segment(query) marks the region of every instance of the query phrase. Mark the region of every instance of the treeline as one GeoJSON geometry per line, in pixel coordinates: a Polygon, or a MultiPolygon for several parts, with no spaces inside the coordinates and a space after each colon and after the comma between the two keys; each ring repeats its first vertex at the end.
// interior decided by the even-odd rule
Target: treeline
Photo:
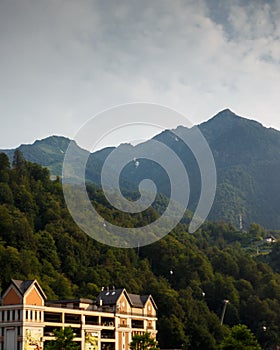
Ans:
{"type": "MultiPolygon", "coordinates": [[[[260,235],[264,236],[268,233],[256,224],[251,226],[250,232],[241,234],[231,225],[223,223],[207,223],[192,236],[187,231],[187,218],[163,239],[149,246],[132,249],[118,249],[103,245],[90,238],[79,229],[73,221],[65,206],[60,178],[51,182],[49,171],[36,164],[25,161],[20,152],[16,150],[12,166],[5,154],[0,153],[0,273],[1,289],[6,290],[11,278],[20,279],[37,279],[45,291],[49,299],[81,297],[95,298],[103,286],[125,287],[130,293],[152,294],[158,306],[158,339],[161,348],[206,349],[218,349],[220,344],[229,332],[229,328],[237,324],[247,325],[255,335],[263,348],[280,343],[280,276],[278,272],[280,268],[280,247],[277,242],[269,255],[252,257],[242,244],[260,235]],[[225,311],[223,327],[221,325],[221,317],[225,300],[229,300],[225,311]]],[[[108,205],[101,191],[91,186],[89,190],[90,197],[97,210],[105,217],[124,226],[137,225],[135,216],[124,215],[108,205]]],[[[136,219],[142,223],[153,221],[158,216],[158,212],[152,208],[136,219]]],[[[167,203],[159,198],[158,209],[167,203]]]]}

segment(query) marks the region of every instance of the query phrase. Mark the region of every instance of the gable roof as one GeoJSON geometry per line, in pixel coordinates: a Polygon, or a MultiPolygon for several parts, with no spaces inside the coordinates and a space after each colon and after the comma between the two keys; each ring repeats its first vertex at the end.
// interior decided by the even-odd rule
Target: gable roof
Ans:
{"type": "Polygon", "coordinates": [[[121,295],[124,293],[128,300],[128,301],[132,307],[140,308],[144,307],[148,299],[151,298],[153,304],[154,304],[155,308],[157,308],[155,303],[152,298],[151,295],[143,295],[143,296],[136,294],[127,293],[127,292],[123,287],[122,289],[110,290],[102,290],[99,294],[96,300],[98,304],[102,299],[102,305],[108,305],[112,306],[116,304],[121,295]]]}
{"type": "Polygon", "coordinates": [[[277,241],[277,240],[274,236],[270,234],[271,235],[266,236],[265,239],[268,240],[269,239],[277,241]]]}
{"type": "Polygon", "coordinates": [[[117,301],[121,295],[125,290],[123,287],[123,289],[109,290],[102,290],[99,294],[97,298],[97,302],[99,303],[101,299],[102,301],[102,305],[114,305],[118,302],[117,301]]]}
{"type": "Polygon", "coordinates": [[[134,307],[142,307],[140,308],[144,307],[145,304],[148,298],[148,296],[143,296],[136,294],[128,294],[131,304],[134,307]]]}
{"type": "Polygon", "coordinates": [[[145,302],[146,304],[147,300],[150,300],[151,301],[153,305],[156,310],[158,309],[156,304],[152,296],[153,295],[151,295],[147,296],[147,298],[146,302],[145,302]]]}
{"type": "Polygon", "coordinates": [[[25,281],[12,279],[11,281],[12,283],[17,289],[21,294],[23,296],[25,295],[27,291],[32,287],[30,286],[36,285],[37,288],[44,300],[48,299],[47,298],[44,292],[35,278],[35,280],[27,280],[25,281]]]}
{"type": "Polygon", "coordinates": [[[11,279],[13,280],[11,280],[14,285],[15,285],[22,295],[24,295],[27,290],[28,288],[29,290],[29,287],[33,284],[34,280],[26,280],[26,281],[11,279]]]}

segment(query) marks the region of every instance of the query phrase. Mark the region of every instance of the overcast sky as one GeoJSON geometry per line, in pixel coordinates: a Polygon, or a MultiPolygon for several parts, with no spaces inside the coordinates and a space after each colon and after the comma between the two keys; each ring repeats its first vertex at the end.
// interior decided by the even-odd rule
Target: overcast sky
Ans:
{"type": "Polygon", "coordinates": [[[0,109],[1,127],[0,148],[10,148],[55,134],[73,137],[78,129],[91,117],[102,110],[127,102],[142,101],[163,104],[182,113],[195,124],[205,121],[223,109],[229,108],[239,115],[260,121],[263,125],[280,128],[280,1],[196,0],[123,0],[0,0],[0,109]]]}

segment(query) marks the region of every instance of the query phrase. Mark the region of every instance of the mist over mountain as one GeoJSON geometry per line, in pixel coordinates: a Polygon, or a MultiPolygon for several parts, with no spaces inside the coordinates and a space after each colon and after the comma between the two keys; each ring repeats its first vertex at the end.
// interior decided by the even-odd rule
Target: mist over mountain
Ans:
{"type": "MultiPolygon", "coordinates": [[[[207,141],[213,154],[217,171],[217,189],[214,204],[209,215],[210,220],[223,220],[238,225],[240,215],[242,215],[244,227],[255,221],[267,228],[280,229],[280,185],[278,180],[280,171],[280,132],[271,128],[265,128],[258,122],[241,117],[227,109],[222,111],[206,122],[197,126],[207,141]]],[[[156,184],[158,192],[170,196],[170,180],[168,175],[161,166],[154,161],[139,157],[135,160],[134,153],[152,155],[156,158],[164,156],[161,147],[157,147],[154,141],[163,143],[177,154],[183,163],[188,173],[190,185],[190,197],[188,209],[195,211],[200,194],[201,181],[199,165],[193,153],[182,140],[188,138],[192,130],[182,126],[174,130],[166,130],[152,139],[136,146],[123,144],[116,148],[112,147],[103,149],[92,154],[77,147],[77,154],[89,156],[86,171],[86,179],[98,185],[101,183],[101,170],[105,160],[112,151],[117,151],[120,157],[126,157],[130,160],[121,173],[120,184],[123,191],[137,191],[140,181],[146,178],[150,179],[156,184]]],[[[26,159],[48,167],[53,175],[61,175],[61,171],[65,153],[70,142],[66,137],[52,136],[45,139],[38,141],[31,145],[23,145],[19,147],[26,159]]],[[[107,180],[108,182],[116,176],[115,168],[121,159],[117,157],[110,162],[111,172],[107,180]]],[[[11,160],[14,150],[4,150],[11,160]]],[[[79,159],[73,166],[79,166],[79,159]]]]}

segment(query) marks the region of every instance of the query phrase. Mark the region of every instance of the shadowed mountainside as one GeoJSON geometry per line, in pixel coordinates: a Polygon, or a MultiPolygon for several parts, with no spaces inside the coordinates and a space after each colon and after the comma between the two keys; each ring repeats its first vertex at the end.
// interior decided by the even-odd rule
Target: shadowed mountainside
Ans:
{"type": "MultiPolygon", "coordinates": [[[[237,224],[241,213],[245,227],[252,222],[256,222],[268,228],[276,229],[280,227],[280,216],[278,208],[280,207],[280,185],[278,180],[280,171],[280,132],[271,128],[266,128],[256,121],[243,118],[226,109],[198,127],[208,142],[215,160],[217,171],[217,189],[215,201],[209,216],[210,220],[223,220],[237,224]]],[[[156,162],[145,159],[139,159],[139,163],[135,166],[134,156],[135,151],[157,157],[162,156],[162,150],[154,145],[154,141],[162,142],[176,153],[186,167],[190,182],[190,194],[189,209],[194,211],[199,198],[201,184],[199,167],[193,154],[182,140],[193,131],[180,125],[176,130],[166,130],[152,139],[136,146],[125,144],[120,145],[117,149],[122,155],[129,155],[131,160],[124,168],[121,174],[120,183],[123,191],[137,191],[139,182],[146,178],[152,179],[157,186],[159,192],[169,196],[170,192],[170,181],[168,175],[156,162]],[[177,135],[183,136],[179,139],[177,135]]],[[[19,147],[27,160],[38,163],[49,168],[53,175],[61,175],[62,164],[70,139],[58,136],[52,136],[45,139],[38,141],[31,145],[23,145],[19,147]]],[[[101,183],[100,178],[101,171],[104,161],[115,148],[106,148],[89,155],[86,173],[86,179],[98,185],[101,183]]],[[[121,160],[117,158],[110,163],[111,172],[108,181],[114,178],[115,174],[114,168],[121,160]]],[[[11,160],[14,150],[4,150],[11,160]]],[[[77,155],[88,153],[77,146],[77,155]]],[[[75,166],[79,166],[78,160],[75,166]]]]}

